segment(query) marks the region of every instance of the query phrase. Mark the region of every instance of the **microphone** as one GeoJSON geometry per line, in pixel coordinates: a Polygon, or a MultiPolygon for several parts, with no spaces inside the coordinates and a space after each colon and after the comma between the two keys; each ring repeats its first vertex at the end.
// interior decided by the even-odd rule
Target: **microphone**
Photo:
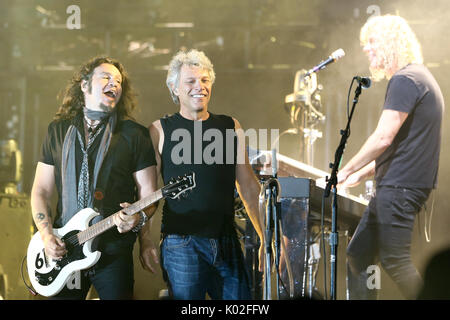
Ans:
{"type": "Polygon", "coordinates": [[[305,75],[305,77],[320,70],[324,68],[329,64],[345,56],[345,54],[344,50],[340,48],[332,53],[326,60],[321,62],[316,66],[309,70],[305,75]]]}
{"type": "Polygon", "coordinates": [[[355,76],[355,78],[361,86],[361,87],[365,89],[370,88],[371,84],[371,79],[369,77],[365,77],[355,76]]]}

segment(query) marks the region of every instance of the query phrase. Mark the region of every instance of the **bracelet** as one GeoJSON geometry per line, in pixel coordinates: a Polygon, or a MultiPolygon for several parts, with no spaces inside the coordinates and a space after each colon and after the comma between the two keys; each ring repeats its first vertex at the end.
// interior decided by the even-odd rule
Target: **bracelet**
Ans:
{"type": "Polygon", "coordinates": [[[140,218],[138,223],[134,228],[133,226],[132,231],[136,233],[139,232],[148,220],[148,218],[144,211],[140,211],[140,218]]]}

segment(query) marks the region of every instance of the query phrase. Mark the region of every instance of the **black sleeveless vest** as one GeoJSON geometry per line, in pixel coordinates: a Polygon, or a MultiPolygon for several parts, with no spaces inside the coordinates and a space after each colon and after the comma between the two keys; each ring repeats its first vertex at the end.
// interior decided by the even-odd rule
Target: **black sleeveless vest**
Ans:
{"type": "Polygon", "coordinates": [[[178,200],[166,198],[164,205],[161,230],[163,234],[170,234],[193,235],[211,238],[218,238],[224,235],[229,235],[234,215],[234,204],[237,139],[234,130],[234,122],[231,117],[209,113],[209,118],[203,121],[194,121],[183,118],[180,113],[160,119],[164,135],[164,141],[161,158],[162,158],[161,171],[165,186],[171,178],[194,172],[196,179],[196,186],[184,199],[178,200]]]}

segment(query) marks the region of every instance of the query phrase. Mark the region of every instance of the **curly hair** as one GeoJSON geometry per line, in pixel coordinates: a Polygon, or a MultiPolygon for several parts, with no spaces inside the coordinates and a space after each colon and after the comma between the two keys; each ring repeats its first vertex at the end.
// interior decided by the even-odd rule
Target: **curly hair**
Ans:
{"type": "Polygon", "coordinates": [[[213,84],[215,80],[215,73],[213,67],[213,65],[208,57],[201,51],[195,49],[191,49],[188,53],[182,50],[177,53],[172,59],[169,64],[168,72],[166,82],[166,84],[170,92],[172,98],[175,104],[179,104],[179,100],[178,96],[174,94],[173,89],[178,86],[179,78],[181,69],[183,65],[193,66],[197,66],[206,69],[209,73],[211,80],[211,84],[213,84]]]}
{"type": "Polygon", "coordinates": [[[122,94],[119,101],[115,107],[117,111],[117,115],[119,119],[132,118],[132,114],[137,105],[135,92],[131,85],[129,77],[123,65],[117,60],[104,56],[99,56],[91,59],[81,66],[81,68],[75,73],[62,93],[57,98],[61,98],[62,95],[62,103],[57,112],[54,118],[55,120],[64,119],[71,119],[81,112],[85,105],[84,98],[84,94],[81,89],[81,83],[83,80],[87,81],[90,87],[93,74],[95,68],[104,63],[113,65],[120,71],[122,78],[122,94]]]}
{"type": "Polygon", "coordinates": [[[371,72],[374,80],[380,80],[385,77],[388,79],[392,76],[392,71],[398,70],[411,63],[423,64],[423,59],[421,46],[414,33],[405,19],[399,16],[391,15],[370,17],[361,29],[360,34],[360,42],[363,47],[372,39],[378,44],[377,54],[383,59],[383,70],[371,68],[371,72]]]}

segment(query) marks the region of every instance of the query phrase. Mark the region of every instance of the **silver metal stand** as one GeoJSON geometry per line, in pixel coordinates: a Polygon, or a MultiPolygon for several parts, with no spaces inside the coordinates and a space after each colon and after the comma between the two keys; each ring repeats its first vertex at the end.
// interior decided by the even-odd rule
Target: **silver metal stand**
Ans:
{"type": "Polygon", "coordinates": [[[263,295],[264,300],[272,300],[271,275],[272,272],[271,265],[272,258],[274,258],[276,275],[277,301],[279,298],[279,293],[278,286],[279,280],[278,273],[280,249],[280,226],[281,214],[279,205],[281,197],[281,188],[278,180],[274,177],[267,180],[262,187],[259,197],[259,208],[260,212],[265,211],[265,238],[263,244],[265,248],[264,282],[263,295]],[[272,252],[272,241],[274,245],[274,249],[272,252]]]}
{"type": "Polygon", "coordinates": [[[316,288],[316,277],[319,264],[321,256],[320,253],[320,238],[318,241],[311,244],[310,243],[309,249],[309,253],[310,253],[308,261],[308,296],[311,300],[313,297],[313,293],[316,288]]]}
{"type": "Polygon", "coordinates": [[[321,98],[319,93],[323,86],[317,84],[317,77],[315,73],[305,77],[307,71],[303,69],[296,72],[294,86],[294,93],[291,94],[285,97],[285,103],[290,105],[289,110],[291,124],[302,134],[302,161],[309,165],[313,165],[314,161],[314,144],[317,139],[322,137],[322,132],[319,131],[314,127],[321,122],[325,121],[325,117],[319,110],[321,107],[321,98]]]}

